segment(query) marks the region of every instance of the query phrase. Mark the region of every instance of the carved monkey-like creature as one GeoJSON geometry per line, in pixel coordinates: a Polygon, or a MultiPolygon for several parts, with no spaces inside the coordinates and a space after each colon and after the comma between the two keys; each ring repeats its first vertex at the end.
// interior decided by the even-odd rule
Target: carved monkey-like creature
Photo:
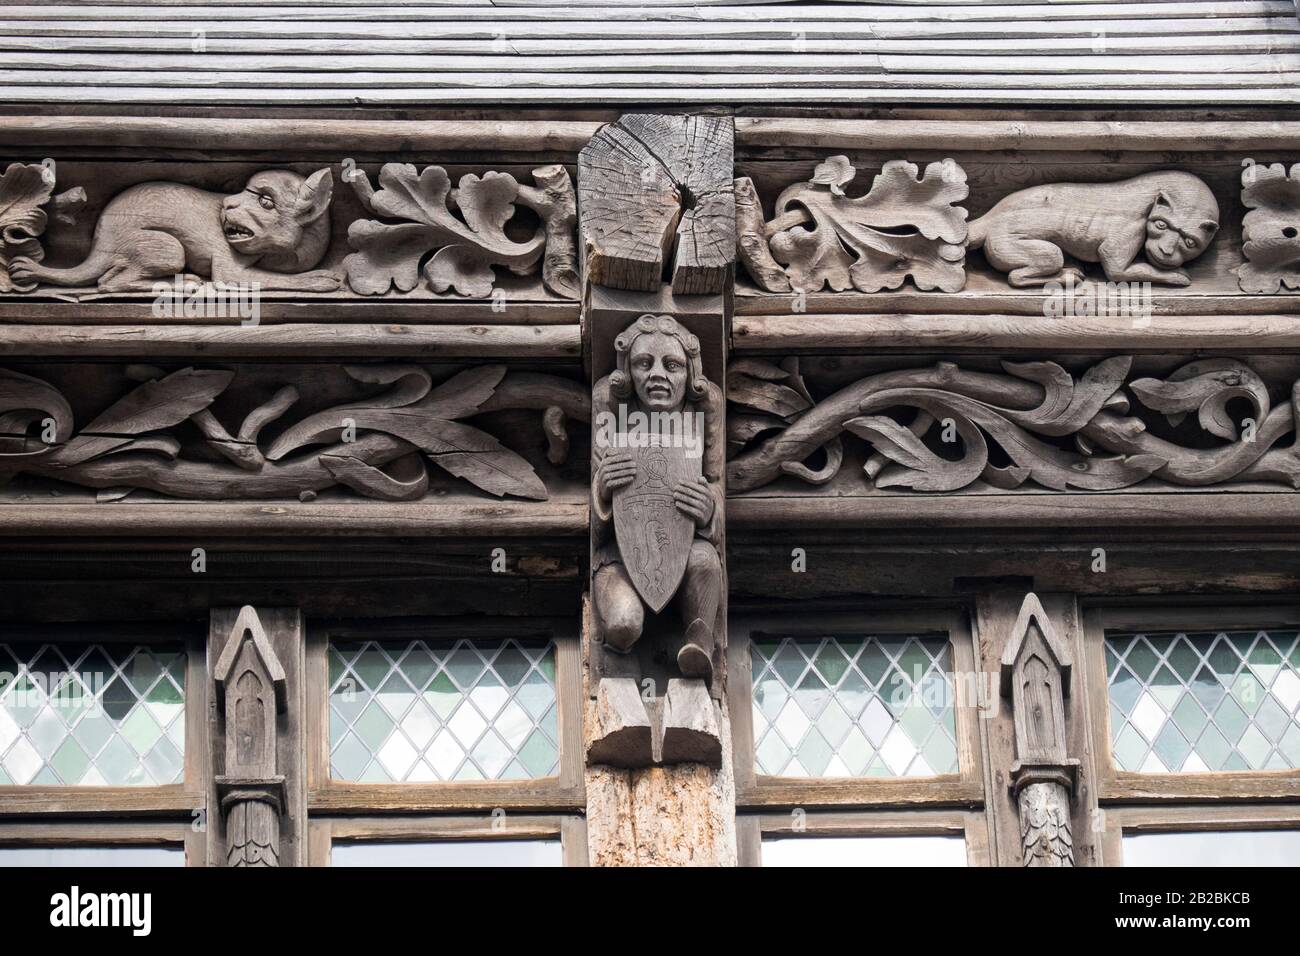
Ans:
{"type": "Polygon", "coordinates": [[[151,289],[153,281],[188,274],[229,284],[257,284],[268,290],[327,292],[339,288],[342,277],[328,270],[310,271],[326,253],[330,236],[328,210],[332,195],[332,173],[327,167],[305,177],[286,169],[255,172],[241,192],[229,196],[174,182],[145,182],[126,189],[107,204],[96,225],[90,254],[82,264],[69,268],[51,268],[24,257],[13,259],[10,274],[19,281],[78,287],[94,284],[103,292],[140,291],[151,289]]]}
{"type": "MultiPolygon", "coordinates": [[[[682,677],[710,680],[722,581],[719,551],[723,515],[722,478],[725,465],[721,390],[704,376],[698,339],[671,317],[646,315],[616,338],[617,370],[597,382],[593,390],[593,422],[625,405],[624,414],[643,413],[652,421],[698,413],[703,422],[703,458],[697,480],[679,481],[671,489],[673,507],[692,521],[695,529],[680,586],[674,597],[685,631],[674,658],[682,677]]],[[[605,647],[618,653],[628,653],[642,635],[646,608],[624,562],[641,560],[642,568],[664,564],[663,548],[670,546],[663,528],[649,529],[658,543],[647,556],[622,554],[614,534],[613,498],[617,490],[632,485],[648,462],[627,452],[595,442],[593,448],[592,519],[601,542],[593,558],[594,601],[603,626],[605,647]]]]}
{"type": "Polygon", "coordinates": [[[1143,174],[1121,182],[1088,184],[1059,183],[1032,187],[1004,197],[986,215],[970,222],[967,249],[983,249],[988,262],[1007,274],[1011,286],[1022,287],[1084,277],[1077,268],[1065,266],[1066,255],[1083,262],[1100,262],[1109,281],[1147,281],[1187,287],[1191,278],[1179,267],[1200,255],[1209,245],[1219,227],[1219,206],[1209,187],[1195,175],[1179,171],[1163,171],[1143,174]]]}

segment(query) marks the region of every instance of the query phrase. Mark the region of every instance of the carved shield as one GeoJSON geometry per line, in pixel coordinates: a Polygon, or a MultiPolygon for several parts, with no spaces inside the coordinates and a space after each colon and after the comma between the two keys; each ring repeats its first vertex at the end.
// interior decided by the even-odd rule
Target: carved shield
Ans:
{"type": "Polygon", "coordinates": [[[702,459],[680,443],[654,444],[628,448],[638,466],[633,482],[614,491],[613,516],[619,551],[628,573],[642,598],[654,612],[660,611],[676,591],[684,574],[695,532],[695,524],[692,518],[677,509],[672,491],[680,481],[697,481],[702,473],[702,459]]]}

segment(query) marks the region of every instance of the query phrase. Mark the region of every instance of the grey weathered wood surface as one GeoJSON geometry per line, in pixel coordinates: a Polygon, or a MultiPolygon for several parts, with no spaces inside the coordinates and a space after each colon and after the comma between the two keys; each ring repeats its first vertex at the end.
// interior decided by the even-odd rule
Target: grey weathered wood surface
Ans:
{"type": "Polygon", "coordinates": [[[182,1],[165,4],[0,4],[0,98],[13,103],[337,104],[659,102],[733,103],[898,101],[1084,103],[1104,89],[1110,103],[1300,102],[1295,66],[1300,52],[1300,27],[1293,4],[1280,0],[1195,0],[964,2],[796,3],[722,0],[694,3],[606,0],[592,7],[567,0],[451,0],[444,2],[365,4],[352,1],[263,3],[182,1]]]}

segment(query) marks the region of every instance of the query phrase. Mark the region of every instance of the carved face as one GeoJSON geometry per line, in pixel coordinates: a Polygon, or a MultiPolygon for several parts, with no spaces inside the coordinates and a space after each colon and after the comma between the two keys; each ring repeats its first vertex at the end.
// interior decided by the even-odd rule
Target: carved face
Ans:
{"type": "Polygon", "coordinates": [[[221,227],[230,246],[241,253],[255,256],[292,254],[304,238],[304,232],[314,226],[328,208],[332,184],[331,172],[324,168],[306,179],[290,170],[259,171],[250,178],[244,190],[223,200],[221,212],[221,227]]]}
{"type": "Polygon", "coordinates": [[[1156,200],[1147,219],[1146,257],[1152,264],[1165,268],[1176,268],[1200,255],[1207,247],[1217,231],[1217,205],[1212,211],[1204,208],[1183,208],[1163,192],[1156,200]]]}
{"type": "Polygon", "coordinates": [[[632,346],[628,363],[635,393],[642,406],[649,411],[677,411],[684,403],[689,372],[687,356],[682,346],[674,336],[659,331],[638,336],[632,346]]]}

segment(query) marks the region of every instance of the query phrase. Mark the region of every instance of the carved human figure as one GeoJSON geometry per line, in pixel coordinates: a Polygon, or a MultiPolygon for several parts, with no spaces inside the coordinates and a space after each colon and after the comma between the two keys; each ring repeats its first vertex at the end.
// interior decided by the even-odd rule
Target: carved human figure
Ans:
{"type": "Polygon", "coordinates": [[[327,167],[305,177],[287,169],[255,172],[242,191],[229,196],[174,182],[146,182],[130,187],[112,199],[103,210],[95,229],[91,250],[84,263],[70,268],[48,267],[26,257],[14,258],[9,271],[17,281],[76,287],[96,284],[104,292],[148,290],[155,280],[186,274],[229,284],[257,284],[268,290],[327,292],[339,288],[342,276],[328,270],[312,270],[327,252],[330,236],[328,211],[332,195],[332,173],[327,167]]]}
{"type": "Polygon", "coordinates": [[[1180,267],[1204,252],[1219,228],[1218,203],[1208,186],[1196,176],[1182,171],[1159,171],[1112,183],[1058,183],[1026,188],[1003,198],[985,215],[969,223],[967,249],[983,249],[990,264],[1007,274],[1011,286],[1022,287],[1084,277],[1079,269],[1066,265],[1066,255],[1084,262],[1099,262],[1109,281],[1148,281],[1177,286],[1189,286],[1190,278],[1180,267]]]}
{"type": "Polygon", "coordinates": [[[646,609],[643,593],[675,602],[684,630],[674,658],[683,677],[710,680],[721,587],[720,543],[723,514],[722,480],[726,445],[721,438],[722,391],[704,376],[698,339],[671,317],[644,315],[615,339],[616,370],[596,383],[593,392],[593,421],[597,429],[593,450],[592,512],[598,543],[593,559],[593,592],[607,650],[628,654],[642,635],[646,609]],[[689,520],[694,532],[683,545],[680,585],[671,576],[674,554],[673,518],[636,509],[637,490],[660,482],[677,512],[689,520]],[[614,432],[601,427],[603,422],[643,424],[650,445],[664,450],[645,453],[610,440],[614,432]],[[668,445],[678,439],[701,458],[693,472],[675,467],[681,460],[668,445]],[[645,553],[629,554],[619,543],[635,533],[651,536],[645,553]],[[621,494],[629,496],[617,530],[616,501],[621,494]]]}

